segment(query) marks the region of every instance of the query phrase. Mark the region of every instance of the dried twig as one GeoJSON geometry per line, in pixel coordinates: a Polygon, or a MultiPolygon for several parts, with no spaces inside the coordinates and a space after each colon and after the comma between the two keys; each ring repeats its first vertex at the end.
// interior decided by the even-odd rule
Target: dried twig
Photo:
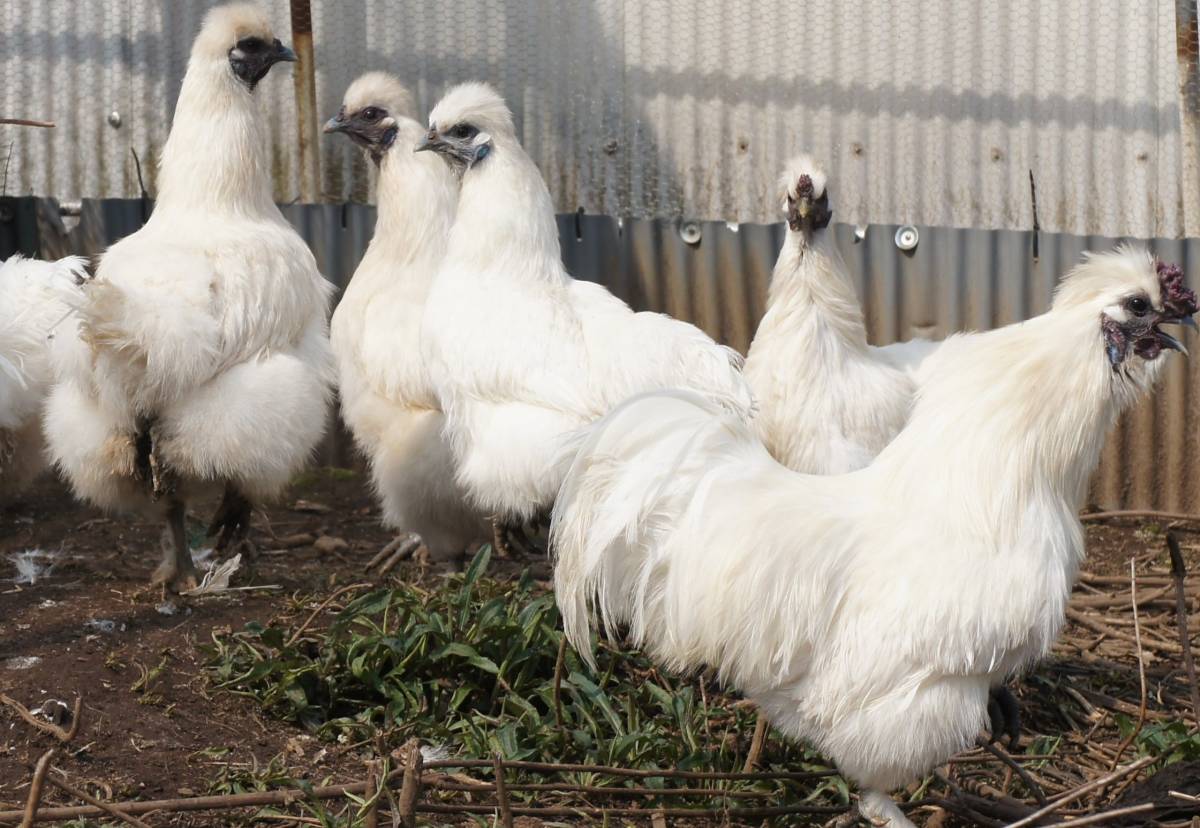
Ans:
{"type": "Polygon", "coordinates": [[[753,772],[758,766],[766,740],[768,728],[768,722],[761,710],[757,712],[755,727],[751,744],[744,764],[743,771],[749,773],[753,772]]]}
{"type": "Polygon", "coordinates": [[[1084,514],[1079,517],[1081,522],[1092,522],[1115,518],[1134,518],[1155,519],[1165,521],[1177,521],[1200,522],[1200,515],[1153,510],[1112,510],[1084,514]]]}
{"type": "Polygon", "coordinates": [[[1041,787],[1033,778],[1031,774],[1027,771],[1006,752],[990,743],[981,743],[981,747],[1012,769],[1023,782],[1040,806],[1044,806],[1049,803],[1041,787]]]}
{"type": "MultiPolygon", "coordinates": [[[[46,780],[74,798],[81,800],[99,808],[106,813],[127,824],[142,828],[151,828],[148,824],[132,816],[105,802],[71,786],[63,779],[58,778],[53,772],[46,776],[46,780]]],[[[61,775],[62,771],[55,768],[51,769],[61,775]]]]}
{"type": "Polygon", "coordinates": [[[553,682],[553,694],[554,710],[557,729],[565,735],[565,730],[561,695],[562,681],[564,673],[567,642],[565,633],[560,640],[555,664],[553,682]]]}
{"type": "Polygon", "coordinates": [[[43,785],[51,762],[56,752],[57,748],[52,748],[41,756],[36,765],[22,819],[21,828],[30,828],[37,819],[43,785]]]}
{"type": "Polygon", "coordinates": [[[1065,825],[1074,826],[1098,824],[1131,815],[1155,810],[1155,803],[1148,802],[1132,806],[1120,808],[1071,819],[1067,822],[1055,823],[1057,825],[1065,825]]]}
{"type": "Polygon", "coordinates": [[[366,583],[350,584],[337,590],[325,599],[305,620],[288,639],[284,646],[290,646],[297,641],[303,633],[322,611],[323,611],[335,600],[342,595],[352,590],[370,587],[372,584],[366,583]]]}
{"type": "Polygon", "coordinates": [[[380,779],[380,764],[378,760],[372,760],[367,763],[366,791],[364,795],[366,799],[366,812],[364,818],[364,828],[378,828],[378,809],[381,792],[380,779]]]}
{"type": "Polygon", "coordinates": [[[1076,800],[1085,794],[1109,784],[1141,769],[1155,761],[1157,757],[1148,756],[1141,759],[1076,788],[1058,797],[1048,805],[1021,819],[1011,824],[1006,828],[1021,828],[1032,825],[1042,817],[1061,809],[1068,804],[1076,800]]]}
{"type": "Polygon", "coordinates": [[[1171,562],[1171,568],[1176,594],[1176,610],[1178,630],[1184,665],[1189,682],[1190,698],[1196,722],[1200,725],[1200,692],[1193,655],[1191,651],[1186,594],[1184,581],[1186,572],[1179,541],[1172,533],[1167,533],[1167,541],[1171,562]]]}
{"type": "Polygon", "coordinates": [[[1141,732],[1145,724],[1147,708],[1147,689],[1145,671],[1145,656],[1142,648],[1139,616],[1136,593],[1136,574],[1135,561],[1132,557],[1129,562],[1130,576],[1131,603],[1134,623],[1136,651],[1138,662],[1140,686],[1140,699],[1138,716],[1136,726],[1119,744],[1110,766],[1110,770],[1115,770],[1124,752],[1141,732]]]}

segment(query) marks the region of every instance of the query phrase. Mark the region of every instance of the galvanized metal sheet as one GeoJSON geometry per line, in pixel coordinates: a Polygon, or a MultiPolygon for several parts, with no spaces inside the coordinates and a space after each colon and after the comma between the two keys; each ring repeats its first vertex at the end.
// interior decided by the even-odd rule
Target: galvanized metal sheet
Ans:
{"type": "MultiPolygon", "coordinates": [[[[1048,231],[1165,238],[1200,234],[1200,200],[1185,183],[1200,181],[1200,86],[1193,0],[1076,0],[965,4],[949,0],[765,0],[751,4],[712,0],[580,0],[460,0],[451,7],[421,0],[312,1],[318,115],[332,114],[350,80],[366,69],[390,69],[410,83],[425,111],[449,84],[473,78],[493,81],[513,106],[522,140],[543,171],[560,210],[632,217],[774,222],[775,177],[788,155],[805,148],[826,162],[838,188],[837,218],[848,223],[902,223],[987,229],[1031,229],[1033,173],[1041,227],[1048,231]]],[[[137,195],[131,149],[142,157],[152,191],[155,157],[165,138],[190,45],[208,1],[0,0],[0,112],[58,120],[54,132],[0,126],[0,148],[14,144],[7,193],[33,193],[67,199],[137,195]]],[[[285,203],[299,197],[300,167],[293,83],[282,72],[263,83],[272,129],[276,197],[285,203]]],[[[321,195],[330,201],[369,199],[370,166],[340,138],[320,141],[321,195]]],[[[289,18],[286,0],[263,2],[286,40],[289,18]]]]}
{"type": "MultiPolygon", "coordinates": [[[[894,226],[875,226],[859,241],[852,226],[835,225],[835,237],[862,298],[870,341],[880,344],[921,336],[940,338],[959,330],[983,330],[1025,319],[1048,308],[1057,279],[1081,259],[1084,250],[1108,249],[1117,242],[1111,238],[1039,234],[1035,259],[1033,233],[972,231],[919,227],[919,245],[905,254],[894,246],[894,226]]],[[[722,222],[701,223],[698,244],[684,242],[678,222],[611,219],[567,214],[558,219],[564,260],[575,276],[602,282],[637,308],[664,312],[695,322],[718,339],[745,352],[764,309],[767,284],[785,230],[782,225],[742,225],[734,229],[722,222]]],[[[1101,467],[1093,482],[1091,500],[1104,507],[1200,511],[1200,436],[1192,425],[1200,386],[1200,360],[1173,359],[1162,384],[1145,403],[1125,417],[1107,443],[1101,467]]],[[[289,205],[283,212],[311,244],[322,272],[338,286],[346,286],[366,247],[374,226],[374,209],[363,205],[289,205]]],[[[139,201],[84,202],[77,225],[70,230],[58,223],[55,203],[18,198],[0,217],[39,214],[43,254],[93,253],[140,226],[144,205],[139,201]]],[[[1200,285],[1200,240],[1155,240],[1148,245],[1162,258],[1182,265],[1193,288],[1200,285]]],[[[335,435],[327,444],[325,458],[346,462],[350,446],[344,435],[335,435]]]]}

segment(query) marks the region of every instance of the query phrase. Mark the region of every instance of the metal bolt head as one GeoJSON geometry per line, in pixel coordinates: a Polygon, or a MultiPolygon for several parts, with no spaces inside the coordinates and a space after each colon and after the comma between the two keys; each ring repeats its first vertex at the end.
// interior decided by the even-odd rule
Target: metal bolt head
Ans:
{"type": "Polygon", "coordinates": [[[914,226],[906,225],[897,229],[894,240],[897,247],[901,250],[906,252],[914,250],[919,245],[919,232],[914,226]]]}
{"type": "Polygon", "coordinates": [[[868,226],[864,224],[856,224],[854,230],[854,238],[855,244],[865,240],[868,228],[868,226]]]}
{"type": "Polygon", "coordinates": [[[108,114],[107,119],[108,124],[114,128],[119,128],[122,123],[122,119],[120,113],[114,109],[108,114]]]}
{"type": "Polygon", "coordinates": [[[702,233],[699,223],[691,221],[681,223],[679,232],[682,240],[689,245],[696,245],[701,241],[702,233]]]}

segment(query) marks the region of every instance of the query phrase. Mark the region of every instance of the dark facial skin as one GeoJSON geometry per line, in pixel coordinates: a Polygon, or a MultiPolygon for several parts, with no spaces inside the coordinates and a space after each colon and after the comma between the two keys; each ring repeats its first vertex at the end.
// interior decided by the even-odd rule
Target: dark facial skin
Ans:
{"type": "Polygon", "coordinates": [[[262,80],[277,62],[293,62],[297,59],[295,54],[280,42],[277,38],[270,42],[258,37],[251,36],[240,39],[229,51],[229,63],[234,74],[249,90],[253,91],[258,82],[262,80]]]}
{"type": "Polygon", "coordinates": [[[828,205],[828,195],[824,191],[819,198],[814,199],[814,187],[811,177],[803,173],[798,180],[796,197],[788,196],[788,205],[787,218],[789,226],[795,232],[806,230],[811,231],[827,227],[832,217],[832,212],[828,205]]]}
{"type": "Polygon", "coordinates": [[[384,153],[393,145],[398,131],[396,125],[388,118],[389,113],[383,106],[370,105],[348,114],[344,105],[336,116],[324,124],[324,132],[329,133],[339,132],[345,134],[356,144],[367,150],[375,164],[380,164],[384,153]]]}
{"type": "Polygon", "coordinates": [[[474,145],[474,141],[480,130],[472,124],[464,122],[452,125],[446,129],[440,130],[435,126],[431,128],[421,142],[416,146],[414,151],[433,151],[440,155],[451,167],[461,172],[482,160],[490,151],[490,144],[474,145]]]}
{"type": "Polygon", "coordinates": [[[1146,361],[1155,360],[1166,349],[1184,351],[1183,345],[1176,338],[1158,328],[1163,324],[1183,324],[1195,327],[1192,316],[1199,309],[1196,294],[1185,286],[1182,271],[1178,266],[1160,262],[1156,264],[1164,306],[1160,309],[1154,308],[1148,296],[1140,292],[1128,297],[1121,303],[1128,317],[1123,323],[1102,315],[1101,326],[1106,343],[1106,352],[1114,372],[1125,361],[1130,351],[1146,361]]]}

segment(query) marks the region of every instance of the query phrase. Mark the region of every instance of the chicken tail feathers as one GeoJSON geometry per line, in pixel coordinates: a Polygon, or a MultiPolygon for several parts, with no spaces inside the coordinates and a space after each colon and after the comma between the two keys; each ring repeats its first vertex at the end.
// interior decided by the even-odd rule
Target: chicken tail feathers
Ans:
{"type": "Polygon", "coordinates": [[[598,616],[606,633],[627,627],[631,640],[644,645],[675,668],[693,667],[699,654],[687,643],[688,631],[675,628],[671,603],[682,598],[671,586],[670,568],[677,551],[673,539],[717,450],[724,443],[754,439],[739,417],[719,401],[689,390],[657,391],[631,398],[598,422],[579,433],[567,450],[575,455],[556,502],[551,529],[551,546],[556,556],[555,583],[556,597],[568,639],[593,667],[591,617],[598,616]]]}

